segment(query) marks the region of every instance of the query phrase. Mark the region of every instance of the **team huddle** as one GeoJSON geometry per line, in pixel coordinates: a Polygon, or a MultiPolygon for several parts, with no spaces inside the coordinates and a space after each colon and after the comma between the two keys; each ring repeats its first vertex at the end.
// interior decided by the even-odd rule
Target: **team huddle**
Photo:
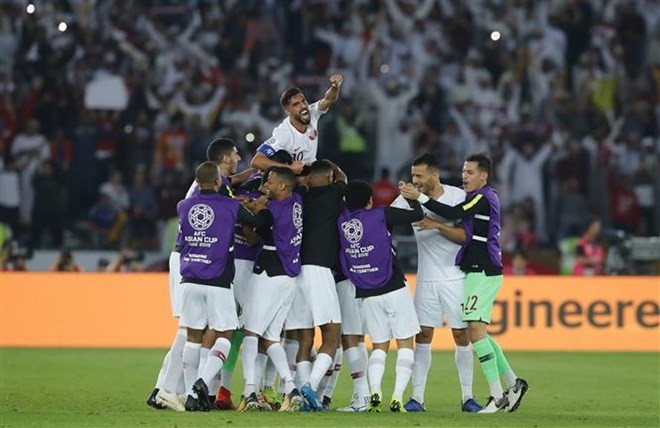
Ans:
{"type": "Polygon", "coordinates": [[[196,168],[194,183],[177,207],[180,227],[176,245],[170,257],[170,291],[173,316],[179,317],[179,326],[147,405],[181,411],[237,410],[242,411],[318,411],[329,409],[344,355],[353,381],[352,401],[338,412],[381,412],[383,396],[381,388],[390,342],[395,339],[397,347],[395,386],[388,405],[392,412],[425,411],[424,391],[431,363],[431,343],[435,327],[450,326],[456,345],[455,355],[461,388],[461,411],[484,413],[517,410],[529,386],[514,374],[498,344],[486,332],[493,304],[503,280],[499,240],[499,203],[496,192],[487,183],[492,164],[486,155],[470,155],[463,165],[463,189],[440,184],[438,160],[425,154],[412,161],[412,183],[400,183],[400,195],[390,207],[374,207],[370,183],[357,180],[349,181],[339,166],[328,160],[316,160],[319,118],[337,101],[343,76],[331,75],[329,88],[322,99],[310,105],[299,88],[287,89],[279,99],[288,116],[273,132],[272,137],[259,147],[248,170],[236,173],[240,157],[231,139],[216,139],[208,145],[207,160],[196,168]],[[392,243],[392,228],[412,223],[419,252],[417,284],[413,300],[392,243]],[[473,348],[489,385],[490,397],[482,407],[472,395],[473,348]],[[237,408],[231,398],[231,377],[241,349],[244,385],[237,408]],[[318,326],[322,335],[321,347],[314,349],[314,332],[318,326]],[[412,397],[404,404],[403,395],[412,377],[412,397]],[[370,356],[364,344],[366,334],[374,346],[370,356]],[[499,378],[503,376],[508,388],[504,392],[499,378]]]}

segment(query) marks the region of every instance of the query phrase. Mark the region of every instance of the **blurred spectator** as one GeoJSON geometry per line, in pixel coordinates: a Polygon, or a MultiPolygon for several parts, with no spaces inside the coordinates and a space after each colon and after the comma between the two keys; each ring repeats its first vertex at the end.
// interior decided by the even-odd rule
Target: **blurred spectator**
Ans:
{"type": "Polygon", "coordinates": [[[649,167],[649,161],[643,160],[640,164],[634,175],[632,180],[633,190],[640,208],[641,222],[639,232],[643,236],[658,234],[657,226],[658,228],[655,194],[656,196],[657,181],[654,177],[649,167]]]}
{"type": "Polygon", "coordinates": [[[505,275],[526,276],[524,275],[536,275],[536,272],[528,266],[528,257],[526,252],[522,250],[517,250],[512,255],[510,264],[506,264],[503,271],[505,275]]]}
{"type": "Polygon", "coordinates": [[[155,171],[155,176],[160,178],[164,173],[169,172],[173,173],[176,180],[181,180],[184,168],[184,162],[186,161],[185,154],[188,150],[189,140],[187,133],[184,127],[183,118],[182,114],[178,113],[172,117],[172,125],[161,134],[157,145],[154,165],[155,171]]]}
{"type": "Polygon", "coordinates": [[[43,163],[33,179],[33,185],[35,193],[35,201],[32,214],[32,221],[30,243],[30,249],[40,248],[42,241],[42,235],[44,231],[48,231],[52,242],[50,246],[61,247],[63,243],[63,233],[65,224],[66,208],[66,193],[64,185],[59,176],[55,174],[53,163],[49,161],[43,163]]]}
{"type": "Polygon", "coordinates": [[[29,251],[25,248],[21,248],[16,240],[7,240],[3,245],[0,254],[0,271],[27,271],[27,261],[30,257],[29,251]]]}
{"type": "Polygon", "coordinates": [[[640,207],[635,193],[631,187],[631,180],[629,176],[623,176],[616,180],[611,180],[610,187],[610,194],[611,216],[613,227],[622,230],[627,233],[634,234],[640,226],[640,207]]]}
{"type": "Polygon", "coordinates": [[[153,188],[146,183],[146,172],[142,169],[135,172],[132,185],[129,190],[130,212],[128,224],[128,228],[131,239],[140,242],[147,242],[152,241],[156,230],[155,223],[158,207],[155,194],[153,188]]]}
{"type": "Polygon", "coordinates": [[[0,170],[0,222],[7,224],[10,228],[13,234],[17,235],[19,231],[19,209],[21,196],[20,189],[20,178],[16,164],[12,158],[6,158],[0,170]]]}
{"type": "Polygon", "coordinates": [[[96,273],[97,272],[108,272],[108,270],[110,262],[105,258],[100,258],[97,263],[96,273]]]}
{"type": "Polygon", "coordinates": [[[138,272],[143,271],[141,263],[144,259],[144,253],[140,251],[136,251],[127,247],[119,251],[114,261],[108,266],[107,271],[110,272],[138,272]]]}
{"type": "Polygon", "coordinates": [[[19,217],[21,222],[25,224],[30,224],[35,195],[32,180],[40,165],[50,157],[49,146],[48,142],[42,134],[38,133],[39,129],[39,123],[34,119],[30,119],[25,128],[25,132],[18,134],[15,138],[11,147],[11,156],[15,160],[17,168],[20,172],[20,196],[19,217]]]}
{"type": "Polygon", "coordinates": [[[601,229],[601,222],[597,219],[593,219],[588,222],[583,234],[577,244],[575,262],[573,270],[574,275],[585,276],[602,275],[605,258],[605,252],[603,247],[598,241],[601,229]]]}
{"type": "Polygon", "coordinates": [[[57,261],[49,267],[49,271],[64,272],[82,272],[83,270],[80,266],[76,264],[72,252],[69,250],[62,250],[57,261]]]}
{"type": "Polygon", "coordinates": [[[373,186],[373,206],[388,206],[399,196],[399,188],[391,181],[390,177],[391,173],[386,167],[381,170],[381,177],[373,186]]]}
{"type": "Polygon", "coordinates": [[[89,215],[90,227],[92,231],[92,239],[93,243],[96,248],[106,248],[117,240],[120,221],[120,213],[112,203],[109,197],[105,194],[101,194],[98,201],[90,210],[89,215]]]}

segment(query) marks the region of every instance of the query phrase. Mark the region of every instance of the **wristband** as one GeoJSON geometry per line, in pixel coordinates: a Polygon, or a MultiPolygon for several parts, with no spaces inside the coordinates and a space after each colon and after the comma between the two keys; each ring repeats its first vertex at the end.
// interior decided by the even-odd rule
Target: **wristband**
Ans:
{"type": "Polygon", "coordinates": [[[430,199],[428,196],[422,193],[421,192],[417,199],[421,204],[423,204],[427,203],[430,199]]]}

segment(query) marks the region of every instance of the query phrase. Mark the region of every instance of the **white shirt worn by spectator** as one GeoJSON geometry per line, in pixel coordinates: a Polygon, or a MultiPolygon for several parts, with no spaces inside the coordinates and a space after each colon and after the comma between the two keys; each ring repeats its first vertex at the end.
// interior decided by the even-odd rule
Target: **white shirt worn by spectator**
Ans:
{"type": "Polygon", "coordinates": [[[129,195],[126,189],[123,185],[117,185],[111,182],[106,182],[102,184],[99,190],[101,194],[105,195],[109,198],[111,203],[116,209],[121,210],[126,210],[130,207],[129,195]]]}
{"type": "MultiPolygon", "coordinates": [[[[461,246],[448,239],[437,230],[421,230],[413,225],[418,251],[418,262],[417,281],[437,281],[462,279],[466,276],[455,264],[456,256],[461,246]]],[[[451,206],[455,206],[464,202],[467,194],[458,187],[443,185],[444,192],[436,201],[451,206]]],[[[426,216],[450,226],[454,226],[454,222],[445,219],[422,206],[426,216]]],[[[390,206],[398,208],[409,208],[409,203],[400,195],[390,206]]]]}
{"type": "Polygon", "coordinates": [[[316,161],[318,146],[318,122],[321,116],[327,112],[319,110],[319,101],[309,105],[310,121],[304,134],[297,130],[292,124],[289,116],[279,125],[274,129],[271,137],[259,147],[258,151],[264,153],[267,157],[271,157],[276,152],[280,150],[284,150],[288,152],[294,160],[309,164],[316,161]]]}
{"type": "Polygon", "coordinates": [[[48,141],[43,135],[35,133],[31,135],[25,134],[19,134],[15,138],[11,148],[11,154],[21,171],[20,178],[20,190],[21,196],[19,211],[21,223],[30,223],[35,194],[32,184],[32,180],[37,170],[41,164],[49,158],[50,154],[48,141]]]}

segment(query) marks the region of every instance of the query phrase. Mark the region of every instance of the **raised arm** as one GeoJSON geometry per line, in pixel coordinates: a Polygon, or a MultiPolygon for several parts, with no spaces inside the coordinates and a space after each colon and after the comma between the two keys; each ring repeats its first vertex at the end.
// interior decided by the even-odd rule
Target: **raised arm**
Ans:
{"type": "Polygon", "coordinates": [[[408,201],[411,209],[389,207],[385,207],[385,216],[388,227],[410,224],[422,220],[425,215],[419,202],[415,201],[408,201]]]}
{"type": "Polygon", "coordinates": [[[335,181],[340,181],[346,183],[348,182],[348,178],[344,171],[337,165],[328,159],[324,160],[331,164],[333,170],[334,180],[335,181]]]}
{"type": "Polygon", "coordinates": [[[326,92],[323,99],[319,101],[318,108],[321,111],[326,111],[337,101],[339,96],[340,88],[343,82],[343,76],[340,74],[334,74],[329,77],[330,82],[330,86],[326,92]]]}
{"type": "Polygon", "coordinates": [[[407,199],[419,201],[424,207],[446,219],[451,220],[455,220],[467,217],[476,214],[483,208],[484,204],[488,204],[484,196],[479,194],[461,204],[454,206],[443,204],[430,198],[426,195],[422,193],[413,185],[409,183],[400,185],[401,195],[407,199]]]}

